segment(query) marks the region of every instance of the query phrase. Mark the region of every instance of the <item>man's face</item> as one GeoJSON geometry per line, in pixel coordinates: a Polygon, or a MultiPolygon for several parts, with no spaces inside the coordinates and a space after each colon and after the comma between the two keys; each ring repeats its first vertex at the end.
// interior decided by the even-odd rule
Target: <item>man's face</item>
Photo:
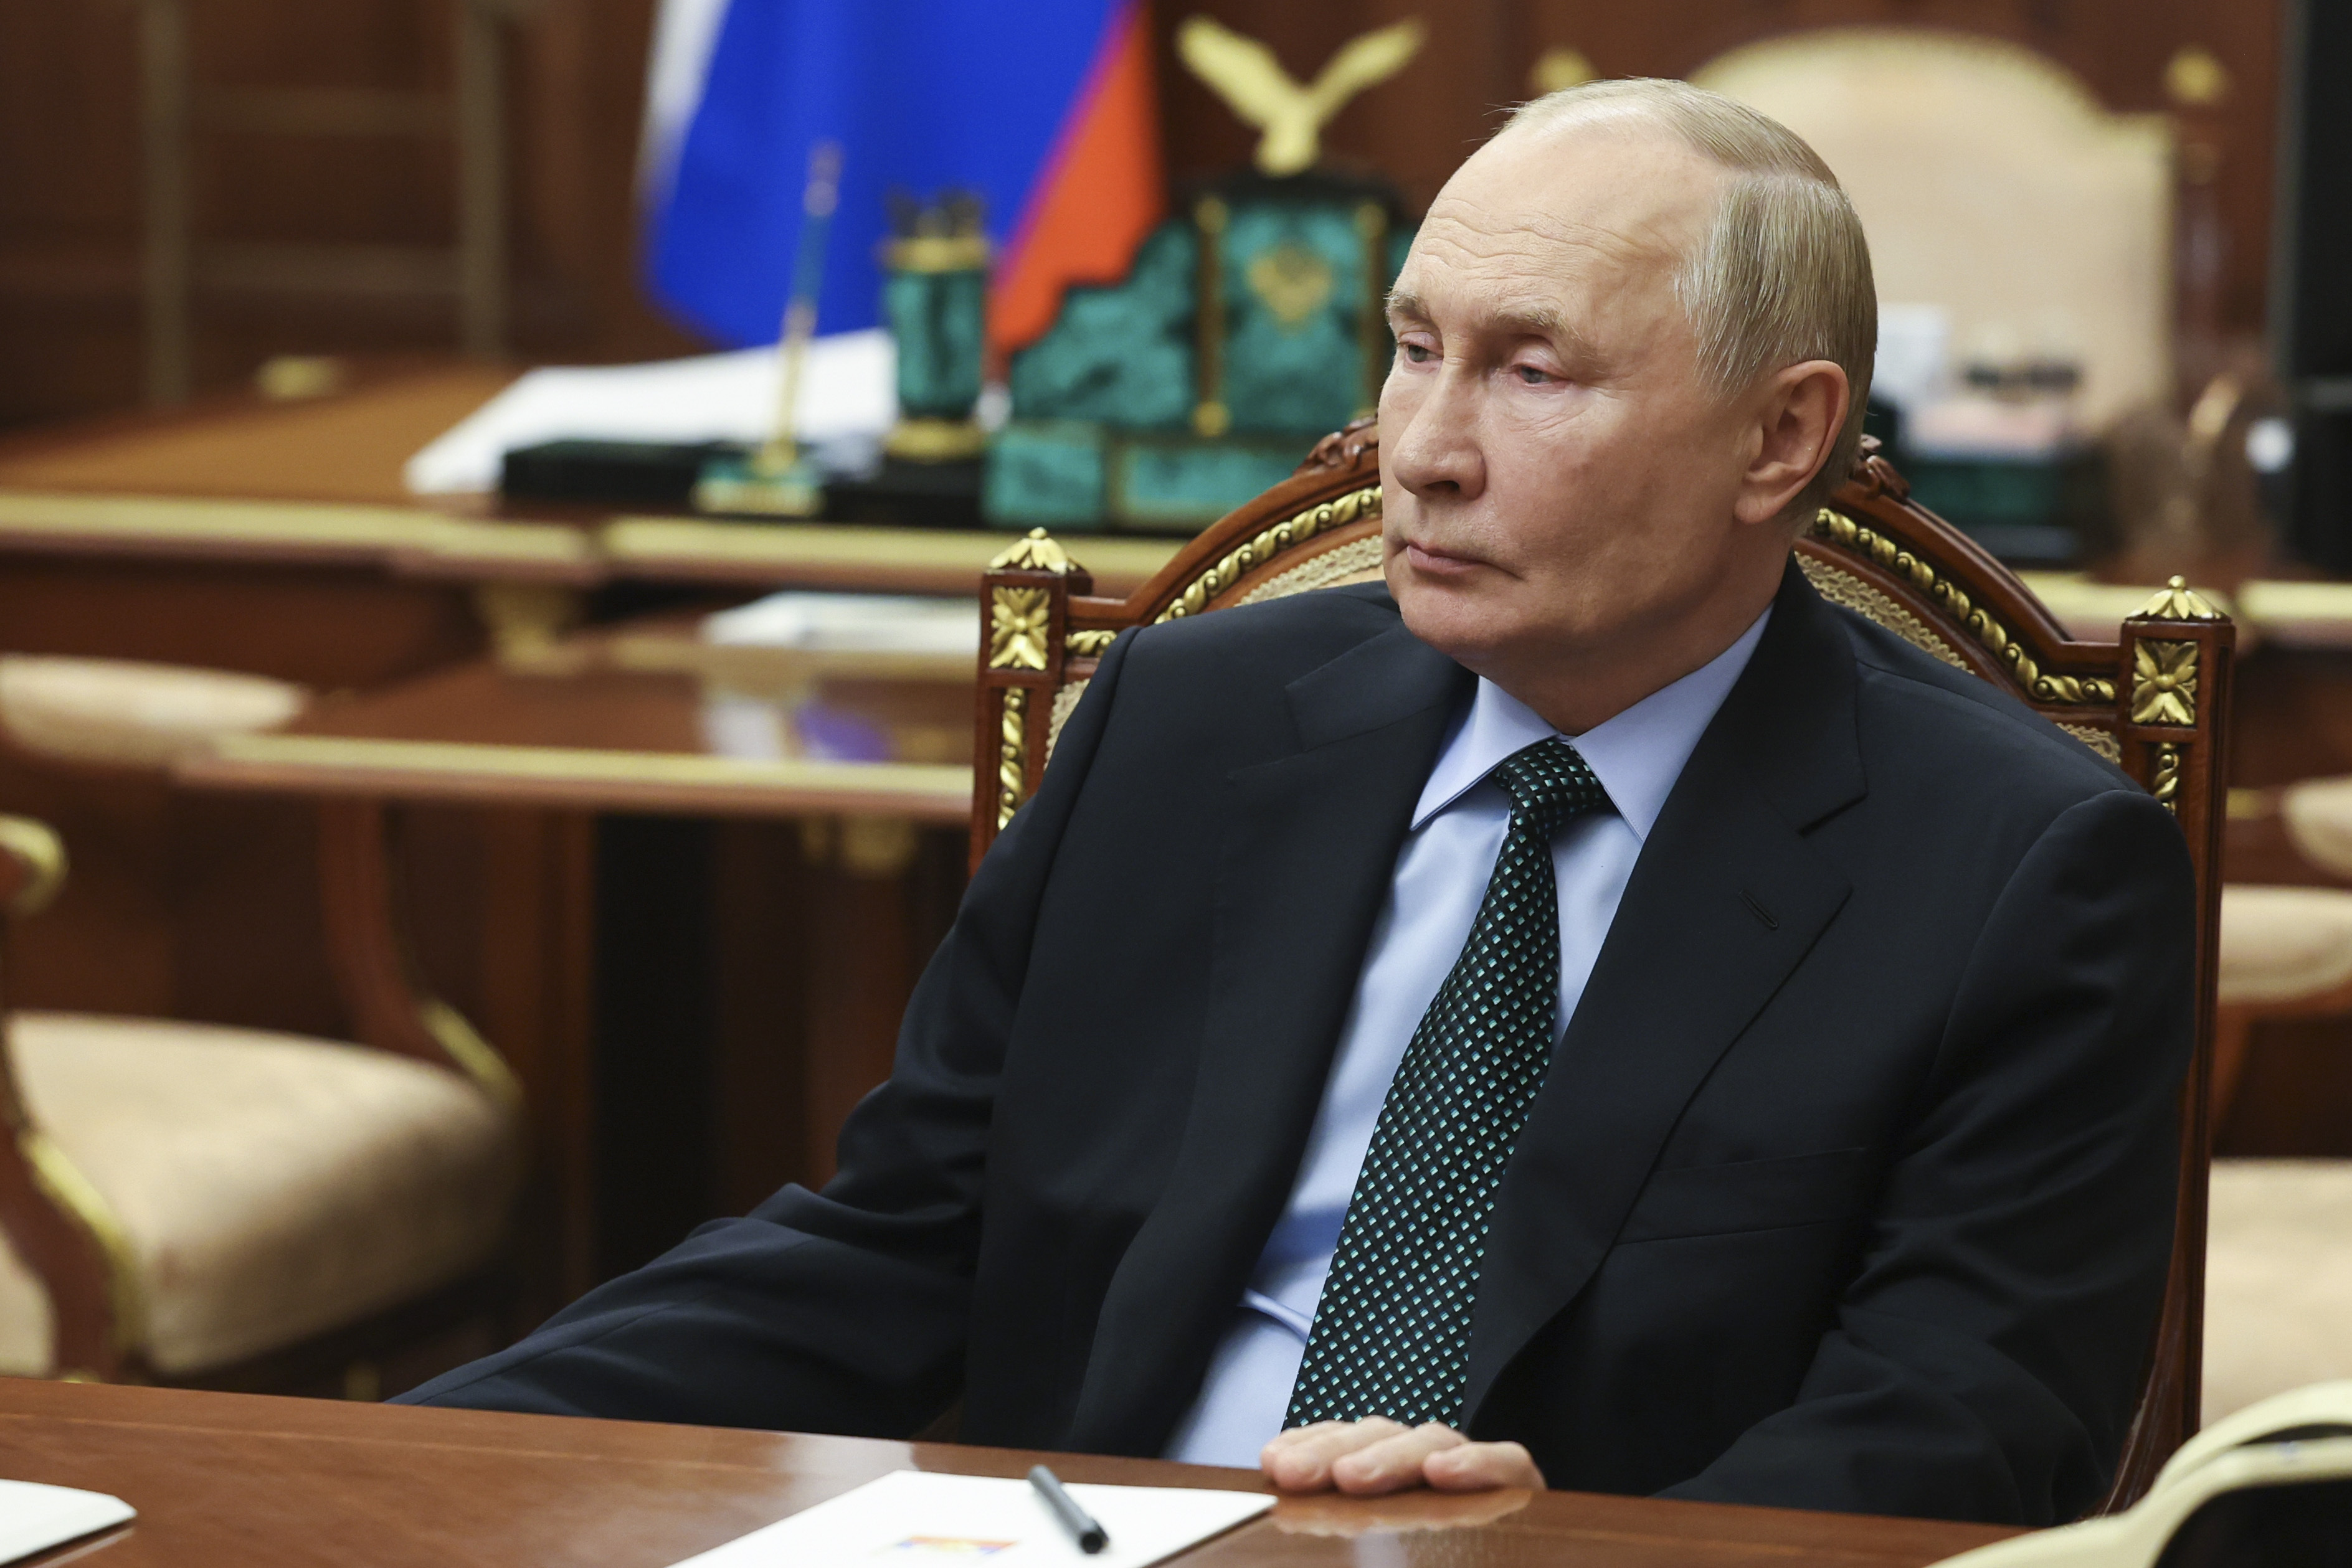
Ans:
{"type": "Polygon", "coordinates": [[[1395,289],[1391,320],[1399,346],[1380,407],[1388,582],[1413,633],[1502,685],[1532,663],[1589,663],[1630,628],[1653,629],[1703,616],[1735,572],[1756,573],[1754,533],[1732,516],[1739,476],[1755,452],[1756,426],[1700,378],[1694,332],[1673,292],[1673,276],[1702,235],[1723,175],[1713,164],[1646,127],[1608,122],[1510,133],[1481,150],[1447,183],[1420,230],[1395,289]]]}

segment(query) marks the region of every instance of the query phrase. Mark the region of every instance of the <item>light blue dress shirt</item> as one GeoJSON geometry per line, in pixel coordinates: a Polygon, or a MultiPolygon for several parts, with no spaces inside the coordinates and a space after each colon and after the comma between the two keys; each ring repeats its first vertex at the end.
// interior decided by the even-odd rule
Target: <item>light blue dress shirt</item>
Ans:
{"type": "MultiPolygon", "coordinates": [[[[1447,738],[1416,805],[1293,1189],[1194,1403],[1164,1451],[1171,1460],[1255,1468],[1263,1445],[1280,1430],[1345,1214],[1388,1090],[1413,1033],[1467,939],[1508,827],[1508,799],[1486,776],[1513,752],[1559,733],[1522,703],[1481,678],[1473,702],[1447,738]]],[[[1560,1030],[1573,1015],[1645,839],[1699,737],[1748,661],[1770,617],[1769,609],[1738,640],[1709,663],[1572,740],[1616,809],[1571,821],[1553,841],[1560,924],[1560,1030]]]]}

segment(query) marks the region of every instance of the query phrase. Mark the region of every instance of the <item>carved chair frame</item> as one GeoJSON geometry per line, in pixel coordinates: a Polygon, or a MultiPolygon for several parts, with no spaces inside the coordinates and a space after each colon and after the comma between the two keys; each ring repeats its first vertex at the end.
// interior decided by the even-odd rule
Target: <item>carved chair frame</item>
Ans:
{"type": "MultiPolygon", "coordinates": [[[[1852,473],[1796,545],[1800,566],[1826,598],[1886,626],[1934,655],[2009,692],[2142,784],[2179,821],[2200,889],[2195,1055],[2180,1097],[2180,1167],[2174,1254],[2138,1403],[2104,1512],[2127,1506],[2146,1491],[2163,1462],[2199,1426],[2207,1188],[2225,749],[2236,629],[2179,579],[2120,626],[2116,642],[2074,642],[2015,576],[1953,527],[1908,499],[1908,486],[1869,441],[1852,473]]],[[[1036,529],[992,562],[981,589],[982,627],[971,844],[973,864],[1038,784],[1058,731],[1108,644],[1121,631],[1300,591],[1377,577],[1381,561],[1377,428],[1363,421],[1320,442],[1294,476],[1213,525],[1126,599],[1094,596],[1091,579],[1061,544],[1036,529]]]]}
{"type": "MultiPolygon", "coordinates": [[[[472,1318],[506,1312],[515,1289],[504,1262],[357,1322],[251,1360],[184,1378],[161,1377],[144,1358],[144,1291],[131,1244],[110,1205],[35,1122],[18,1087],[12,1053],[0,1042],[0,1229],[49,1298],[55,1375],[69,1381],[174,1383],[210,1388],[263,1391],[333,1377],[373,1357],[472,1318]]],[[[397,904],[385,809],[374,799],[320,802],[321,921],[333,972],[358,1043],[457,1071],[511,1114],[520,1108],[520,1088],[502,1057],[453,1009],[419,987],[394,913],[397,904]]],[[[62,887],[68,872],[64,848],[51,829],[29,819],[0,816],[0,915],[8,925],[38,913],[62,887]]],[[[10,1016],[14,955],[0,954],[0,1021],[10,1016]]]]}

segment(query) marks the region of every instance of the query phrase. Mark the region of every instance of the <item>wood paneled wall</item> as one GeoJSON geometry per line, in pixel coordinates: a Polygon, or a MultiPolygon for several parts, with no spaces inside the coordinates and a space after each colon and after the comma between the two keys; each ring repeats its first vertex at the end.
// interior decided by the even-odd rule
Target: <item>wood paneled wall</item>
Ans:
{"type": "MultiPolygon", "coordinates": [[[[2161,110],[2164,63],[2183,45],[2202,44],[2224,62],[2235,89],[2218,114],[2225,154],[2219,185],[2227,241],[2224,319],[2237,331],[2260,328],[2267,252],[2278,19],[2274,0],[1157,0],[1160,35],[1197,9],[1271,43],[1295,75],[1310,76],[1348,36],[1413,13],[1433,23],[1425,53],[1403,76],[1365,95],[1331,128],[1329,152],[1382,169],[1424,202],[1507,104],[1528,95],[1530,66],[1548,47],[1576,47],[1603,74],[1684,75],[1727,48],[1795,28],[1868,23],[1948,27],[2015,39],[2072,68],[2113,109],[2161,110]]],[[[128,404],[141,387],[139,105],[136,16],[131,0],[8,0],[0,6],[0,425],[128,404]]],[[[516,352],[528,359],[622,360],[690,350],[694,343],[646,304],[637,287],[633,183],[645,50],[655,0],[538,0],[516,26],[510,70],[516,352]]],[[[447,245],[453,236],[452,152],[445,140],[319,136],[294,138],[213,132],[194,166],[198,232],[215,241],[447,245]]],[[[191,0],[195,76],[218,87],[311,87],[446,93],[451,72],[450,0],[191,0]]],[[[198,384],[236,382],[270,353],[440,350],[455,340],[452,304],[389,291],[357,297],[207,294],[199,311],[198,384]]],[[[1245,161],[1252,137],[1162,49],[1162,101],[1171,170],[1180,182],[1245,161]]]]}

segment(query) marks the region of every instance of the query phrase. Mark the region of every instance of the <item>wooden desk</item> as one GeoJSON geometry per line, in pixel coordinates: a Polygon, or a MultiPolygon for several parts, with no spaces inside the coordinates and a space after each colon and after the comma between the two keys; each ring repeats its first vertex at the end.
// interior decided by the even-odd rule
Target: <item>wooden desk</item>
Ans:
{"type": "MultiPolygon", "coordinates": [[[[540,1145],[582,1182],[598,1111],[585,1076],[598,1028],[645,1040],[640,1100],[708,1098],[728,1126],[708,1203],[687,1198],[694,1150],[614,1186],[638,1196],[688,1182],[599,1266],[576,1216],[563,1245],[570,1289],[676,1235],[681,1212],[744,1207],[785,1178],[824,1175],[839,1116],[877,1074],[919,962],[961,884],[953,836],[968,808],[969,698],[954,726],[962,751],[905,768],[745,763],[698,753],[691,683],[620,667],[551,684],[488,657],[537,648],[594,595],[698,588],[739,599],[783,585],[968,593],[1006,536],[817,525],[750,525],[553,510],[511,517],[478,500],[421,505],[401,488],[404,458],[507,383],[509,371],[414,364],[365,371],[348,392],[300,403],[224,395],[173,414],[131,414],[0,439],[0,651],[140,659],[246,671],[304,684],[326,698],[298,730],[191,763],[178,779],[77,774],[0,754],[0,809],[50,821],[75,858],[65,896],[24,931],[15,996],[21,1005],[161,1015],[338,1036],[349,1030],[317,932],[312,802],[354,794],[408,804],[411,924],[426,974],[515,1061],[548,1116],[540,1145]],[[735,1040],[745,1077],[698,1086],[678,1075],[673,1019],[709,1014],[689,993],[697,965],[741,977],[715,1022],[676,1025],[735,1040]],[[672,887],[667,906],[646,890],[686,861],[709,867],[705,889],[672,887]],[[638,972],[595,980],[598,943],[639,956],[638,972]],[[823,1080],[779,1078],[779,1055],[837,1064],[823,1080]],[[667,919],[707,892],[699,916],[667,919]]],[[[1080,553],[1109,591],[1142,580],[1177,549],[1173,540],[1097,539],[1080,553]]]]}
{"type": "MultiPolygon", "coordinates": [[[[513,373],[487,366],[422,364],[364,372],[349,391],[312,401],[271,403],[248,395],[217,396],[184,412],[128,415],[0,438],[0,555],[218,561],[246,566],[346,566],[425,581],[558,583],[583,590],[625,580],[754,588],[792,585],[948,593],[973,592],[981,570],[1014,535],[814,523],[750,523],[622,514],[609,507],[504,507],[492,497],[411,497],[401,481],[405,458],[500,391],[513,373]]],[[[1179,548],[1172,538],[1090,538],[1084,558],[1104,592],[1124,593],[1154,573],[1179,548]]]]}
{"type": "MultiPolygon", "coordinates": [[[[320,703],[284,732],[236,738],[176,763],[173,778],[195,799],[309,803],[355,799],[428,810],[464,808],[484,826],[475,915],[450,931],[455,894],[409,912],[408,925],[436,942],[424,970],[508,1057],[526,1089],[543,1223],[528,1226],[533,1309],[543,1312],[672,1243],[712,1214],[741,1211],[789,1180],[816,1183],[831,1173],[834,1139],[850,1107],[887,1074],[901,1010],[959,896],[971,793],[971,658],[803,654],[701,644],[692,616],[670,615],[591,630],[508,660],[486,657],[320,703]],[[862,762],[729,757],[715,751],[705,707],[720,686],[738,703],[806,699],[903,759],[862,762]],[[642,844],[635,879],[609,872],[642,844]]],[[[373,890],[329,890],[357,905],[373,890]]]]}
{"type": "MultiPolygon", "coordinates": [[[[1040,1456],[995,1449],[11,1380],[0,1383],[0,1475],[110,1492],[138,1508],[140,1519],[108,1536],[35,1560],[109,1568],[269,1568],[331,1562],[354,1568],[662,1568],[898,1469],[1017,1478],[1040,1456]]],[[[1175,1559],[1192,1568],[1310,1568],[1373,1563],[1467,1568],[1822,1564],[1829,1568],[1916,1568],[2012,1532],[1978,1526],[1557,1493],[1371,1500],[1284,1499],[1272,1513],[1175,1559]]],[[[1077,1481],[1261,1490],[1255,1474],[1149,1461],[1057,1456],[1056,1472],[1077,1481]]]]}

